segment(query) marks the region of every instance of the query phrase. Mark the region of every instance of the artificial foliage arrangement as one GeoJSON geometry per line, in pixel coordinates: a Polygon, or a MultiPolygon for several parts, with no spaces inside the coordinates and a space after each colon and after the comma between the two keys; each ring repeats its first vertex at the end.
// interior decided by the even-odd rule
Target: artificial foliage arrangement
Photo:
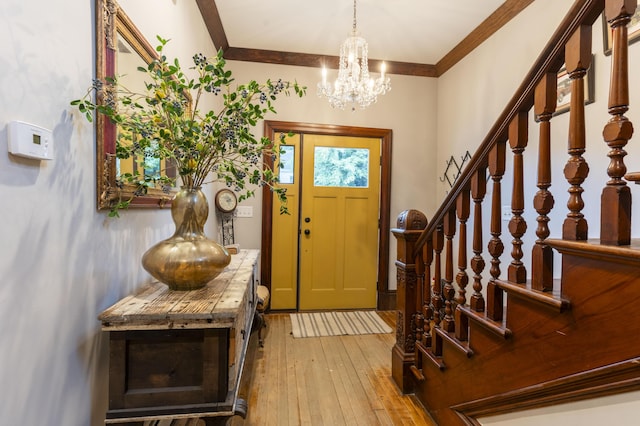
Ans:
{"type": "MultiPolygon", "coordinates": [[[[291,91],[300,97],[305,96],[306,88],[294,82],[280,80],[261,83],[252,80],[247,83],[236,85],[220,50],[212,59],[200,54],[193,55],[193,79],[186,75],[177,59],[169,61],[162,51],[169,41],[158,36],[158,58],[144,67],[137,67],[144,75],[144,90],[140,92],[126,87],[119,76],[109,77],[103,81],[96,80],[83,98],[70,102],[91,122],[95,112],[105,115],[117,126],[116,157],[123,160],[132,158],[136,165],[131,172],[119,173],[119,184],[132,184],[137,187],[134,196],[145,195],[148,188],[153,187],[169,191],[177,184],[185,188],[199,188],[206,183],[221,181],[238,193],[240,201],[254,195],[255,187],[269,187],[281,202],[281,213],[287,213],[285,189],[277,187],[277,175],[270,169],[264,168],[261,160],[264,155],[279,156],[279,144],[265,137],[257,138],[251,131],[268,112],[276,113],[274,103],[279,95],[289,95],[291,91]],[[218,111],[201,111],[201,103],[206,95],[222,97],[222,105],[218,111]],[[176,174],[180,179],[180,183],[174,181],[176,174]],[[95,92],[97,101],[91,101],[95,92]]],[[[115,204],[110,215],[118,217],[118,210],[127,207],[132,199],[124,199],[115,204]]]]}

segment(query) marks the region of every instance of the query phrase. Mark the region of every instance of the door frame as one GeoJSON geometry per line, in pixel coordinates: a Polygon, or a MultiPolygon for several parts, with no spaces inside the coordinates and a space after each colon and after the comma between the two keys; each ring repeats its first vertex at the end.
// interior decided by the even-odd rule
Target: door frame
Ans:
{"type": "MultiPolygon", "coordinates": [[[[292,132],[297,133],[370,138],[377,138],[381,139],[380,180],[380,189],[378,259],[377,305],[377,310],[386,310],[395,309],[396,303],[396,291],[388,288],[389,274],[390,215],[391,162],[392,146],[392,130],[388,129],[318,124],[264,120],[264,136],[276,141],[276,134],[292,132]]],[[[270,190],[262,190],[262,203],[261,274],[261,283],[271,289],[271,283],[273,196],[270,190]]],[[[265,167],[273,168],[273,160],[271,156],[266,156],[263,160],[265,167]]]]}

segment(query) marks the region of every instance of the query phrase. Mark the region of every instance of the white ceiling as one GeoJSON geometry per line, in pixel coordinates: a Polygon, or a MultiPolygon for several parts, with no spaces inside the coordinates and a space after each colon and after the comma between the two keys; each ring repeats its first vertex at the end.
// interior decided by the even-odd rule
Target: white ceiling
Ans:
{"type": "MultiPolygon", "coordinates": [[[[369,58],[423,64],[435,64],[502,4],[505,0],[357,0],[357,30],[369,43],[369,58]]],[[[339,56],[339,46],[349,34],[353,24],[353,0],[216,0],[216,4],[229,45],[234,47],[289,52],[339,56]]]]}

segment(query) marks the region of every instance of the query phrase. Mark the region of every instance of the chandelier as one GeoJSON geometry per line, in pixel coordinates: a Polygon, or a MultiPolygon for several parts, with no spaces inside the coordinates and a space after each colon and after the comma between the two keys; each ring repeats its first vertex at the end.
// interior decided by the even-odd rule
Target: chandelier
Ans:
{"type": "Polygon", "coordinates": [[[341,45],[338,77],[332,85],[327,82],[327,70],[323,66],[322,73],[322,81],[318,83],[318,96],[327,98],[332,107],[343,109],[350,103],[354,112],[357,105],[364,108],[377,101],[377,96],[385,94],[390,88],[390,79],[385,76],[385,63],[382,63],[380,77],[376,79],[370,78],[368,66],[368,45],[364,38],[359,36],[356,25],[356,0],[354,0],[353,11],[353,28],[351,34],[341,45]]]}

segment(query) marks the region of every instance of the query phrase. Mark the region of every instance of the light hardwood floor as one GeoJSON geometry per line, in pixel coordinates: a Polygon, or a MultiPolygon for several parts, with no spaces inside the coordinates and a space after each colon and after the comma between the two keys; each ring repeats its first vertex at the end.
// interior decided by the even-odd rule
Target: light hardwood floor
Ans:
{"type": "MultiPolygon", "coordinates": [[[[413,396],[401,394],[391,377],[391,351],[395,338],[395,333],[384,334],[293,339],[289,314],[266,314],[268,326],[263,332],[265,339],[264,348],[259,348],[254,334],[250,343],[245,373],[245,379],[240,393],[249,403],[248,413],[245,421],[236,415],[229,424],[234,426],[249,425],[285,426],[310,425],[436,425],[413,396]]],[[[395,312],[388,311],[379,313],[395,329],[395,312]]]]}

